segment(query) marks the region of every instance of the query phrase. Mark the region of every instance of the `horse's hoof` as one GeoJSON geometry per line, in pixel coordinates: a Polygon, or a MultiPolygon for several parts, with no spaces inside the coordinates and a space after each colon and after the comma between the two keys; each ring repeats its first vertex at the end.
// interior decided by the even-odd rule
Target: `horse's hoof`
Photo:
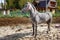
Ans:
{"type": "Polygon", "coordinates": [[[46,31],[47,35],[49,32],[50,31],[46,31]]]}

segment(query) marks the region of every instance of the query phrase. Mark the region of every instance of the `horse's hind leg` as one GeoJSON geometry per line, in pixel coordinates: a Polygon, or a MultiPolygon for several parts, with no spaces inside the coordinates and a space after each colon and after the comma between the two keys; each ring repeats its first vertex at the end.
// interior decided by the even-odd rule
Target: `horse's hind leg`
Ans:
{"type": "Polygon", "coordinates": [[[50,30],[50,25],[51,21],[50,18],[47,22],[48,26],[48,29],[47,34],[50,30]]]}
{"type": "Polygon", "coordinates": [[[50,23],[48,23],[48,31],[50,31],[50,23]]]}
{"type": "Polygon", "coordinates": [[[49,33],[50,29],[50,23],[48,23],[48,28],[47,33],[49,33]]]}

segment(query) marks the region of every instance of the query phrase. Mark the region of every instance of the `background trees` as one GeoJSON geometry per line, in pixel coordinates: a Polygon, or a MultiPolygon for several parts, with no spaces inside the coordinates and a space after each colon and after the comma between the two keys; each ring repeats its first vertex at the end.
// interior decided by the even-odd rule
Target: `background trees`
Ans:
{"type": "Polygon", "coordinates": [[[60,0],[57,0],[57,6],[60,11],[60,0]]]}
{"type": "Polygon", "coordinates": [[[32,2],[34,0],[6,0],[7,4],[6,7],[8,8],[12,8],[21,9],[27,1],[32,2]]]}
{"type": "MultiPolygon", "coordinates": [[[[33,2],[35,0],[6,0],[7,4],[6,7],[8,8],[12,8],[21,9],[24,5],[25,3],[29,1],[29,2],[33,2]]],[[[60,8],[60,0],[56,0],[58,5],[59,10],[60,8]]]]}

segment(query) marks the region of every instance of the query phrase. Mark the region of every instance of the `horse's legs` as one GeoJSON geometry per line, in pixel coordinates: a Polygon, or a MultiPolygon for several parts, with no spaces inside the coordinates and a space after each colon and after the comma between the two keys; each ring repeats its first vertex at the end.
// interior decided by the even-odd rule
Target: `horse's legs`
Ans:
{"type": "Polygon", "coordinates": [[[50,30],[50,26],[51,20],[48,20],[47,23],[48,25],[48,29],[47,34],[50,30]]]}
{"type": "Polygon", "coordinates": [[[32,23],[33,30],[33,34],[31,35],[34,35],[34,24],[32,23]]]}
{"type": "Polygon", "coordinates": [[[48,23],[48,31],[50,31],[50,23],[48,23]]]}
{"type": "Polygon", "coordinates": [[[37,35],[37,24],[36,22],[34,29],[35,30],[34,32],[35,34],[34,35],[35,39],[37,35]]]}
{"type": "Polygon", "coordinates": [[[48,24],[47,34],[48,32],[49,34],[50,28],[50,24],[48,24]]]}

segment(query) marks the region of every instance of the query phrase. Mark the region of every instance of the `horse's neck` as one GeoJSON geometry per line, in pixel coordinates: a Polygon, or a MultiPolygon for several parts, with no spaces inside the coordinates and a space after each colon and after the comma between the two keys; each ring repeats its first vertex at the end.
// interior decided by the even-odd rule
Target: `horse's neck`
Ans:
{"type": "Polygon", "coordinates": [[[30,15],[31,17],[35,17],[37,13],[37,10],[32,8],[30,11],[30,15]]]}

